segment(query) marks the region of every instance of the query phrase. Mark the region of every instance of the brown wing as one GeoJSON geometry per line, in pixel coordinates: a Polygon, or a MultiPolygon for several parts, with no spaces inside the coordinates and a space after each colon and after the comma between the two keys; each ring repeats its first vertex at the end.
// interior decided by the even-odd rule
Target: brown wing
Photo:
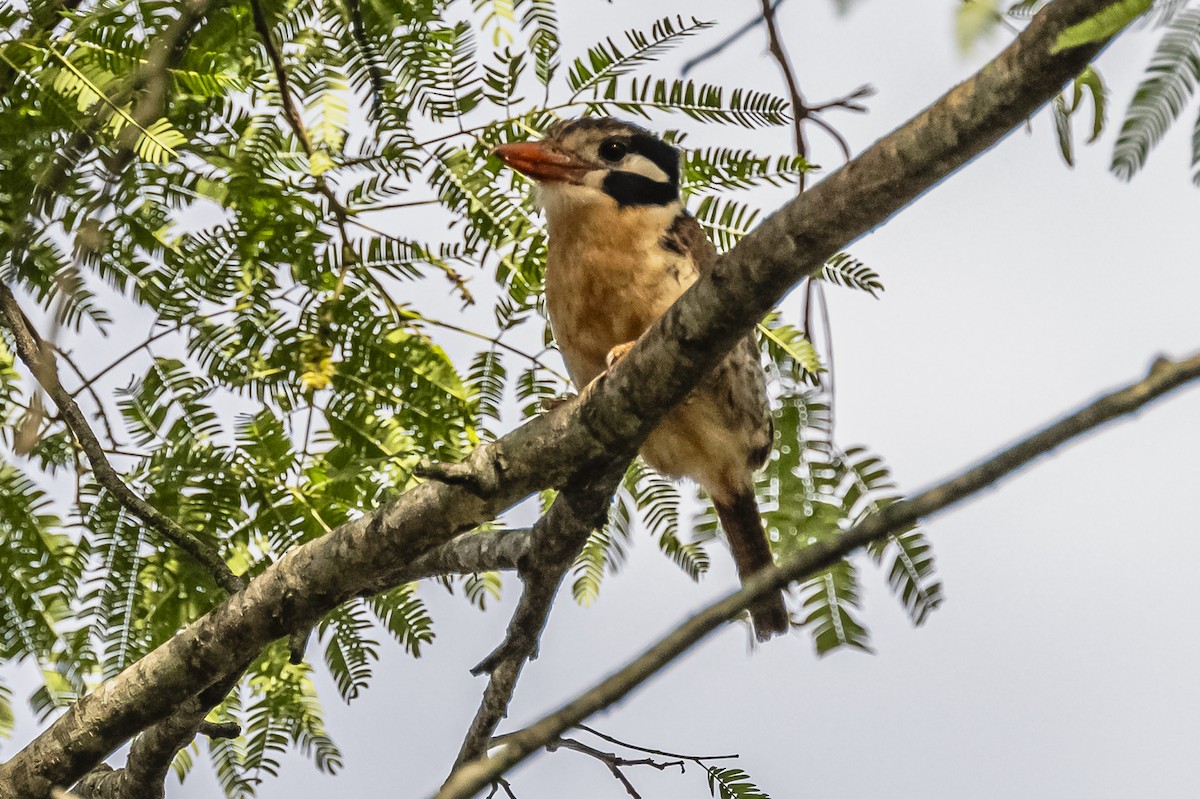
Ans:
{"type": "MultiPolygon", "coordinates": [[[[759,469],[766,463],[772,445],[773,427],[767,396],[765,375],[761,367],[757,342],[754,335],[750,334],[737,345],[718,369],[718,383],[734,389],[727,396],[728,410],[734,418],[733,422],[746,431],[753,443],[747,456],[750,469],[759,469]]],[[[661,241],[663,247],[685,256],[691,256],[701,277],[712,270],[719,255],[696,219],[683,211],[675,219],[661,241]]]]}
{"type": "Polygon", "coordinates": [[[660,242],[663,247],[680,255],[691,257],[695,264],[700,275],[704,275],[711,271],[718,255],[714,245],[709,241],[697,220],[685,211],[678,214],[660,242]]]}

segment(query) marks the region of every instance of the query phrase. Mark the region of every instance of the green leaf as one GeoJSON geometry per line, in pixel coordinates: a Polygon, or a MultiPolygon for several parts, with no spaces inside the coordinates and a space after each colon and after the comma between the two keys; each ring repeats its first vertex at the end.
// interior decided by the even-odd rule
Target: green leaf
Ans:
{"type": "MultiPolygon", "coordinates": [[[[1143,167],[1151,149],[1158,143],[1192,97],[1200,80],[1200,10],[1189,9],[1180,13],[1171,21],[1146,70],[1146,76],[1139,85],[1128,107],[1114,150],[1111,169],[1119,178],[1127,180],[1143,167]]],[[[1200,152],[1200,148],[1194,148],[1194,159],[1200,152]]]]}
{"type": "Polygon", "coordinates": [[[1117,0],[1089,18],[1068,28],[1060,34],[1051,49],[1052,54],[1087,44],[1106,40],[1114,36],[1151,7],[1153,0],[1117,0]]]}
{"type": "Polygon", "coordinates": [[[716,799],[771,799],[768,795],[755,786],[750,777],[744,770],[735,768],[721,768],[710,765],[707,769],[707,779],[710,795],[716,799]]]}
{"type": "Polygon", "coordinates": [[[1071,108],[1073,113],[1078,110],[1082,102],[1085,90],[1091,98],[1093,106],[1093,118],[1091,134],[1087,142],[1089,144],[1097,140],[1103,131],[1106,120],[1107,90],[1098,71],[1092,65],[1088,65],[1073,82],[1073,94],[1071,108]]]}
{"type": "Polygon", "coordinates": [[[1001,0],[961,0],[955,14],[955,33],[960,52],[967,53],[971,51],[977,42],[991,34],[1002,20],[999,8],[1001,0]]]}
{"type": "Polygon", "coordinates": [[[13,712],[11,702],[12,698],[11,689],[1,681],[0,684],[0,737],[5,738],[10,738],[15,728],[15,717],[13,712]]]}
{"type": "Polygon", "coordinates": [[[877,273],[862,262],[848,253],[840,252],[829,258],[822,267],[821,278],[837,285],[864,291],[876,297],[885,289],[880,277],[877,273]]]}

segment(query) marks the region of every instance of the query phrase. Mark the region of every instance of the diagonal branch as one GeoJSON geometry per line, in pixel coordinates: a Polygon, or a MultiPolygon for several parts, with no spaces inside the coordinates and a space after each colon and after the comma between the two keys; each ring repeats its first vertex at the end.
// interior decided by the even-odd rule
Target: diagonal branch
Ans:
{"type": "Polygon", "coordinates": [[[114,770],[102,764],[87,774],[72,790],[81,799],[164,799],[164,783],[175,756],[199,734],[212,738],[235,738],[241,735],[240,726],[231,722],[221,724],[203,721],[208,712],[223,700],[225,696],[236,684],[247,664],[243,664],[236,674],[203,692],[184,701],[172,715],[149,728],[134,740],[124,768],[114,770]]]}
{"type": "Polygon", "coordinates": [[[55,365],[53,349],[42,340],[30,324],[7,285],[0,284],[0,312],[13,338],[18,355],[58,408],[61,416],[87,456],[97,481],[134,515],[165,539],[185,551],[212,574],[216,583],[230,593],[235,593],[243,587],[242,581],[234,575],[215,549],[178,525],[175,521],[159,511],[129,487],[108,460],[103,447],[76,402],[61,384],[55,365]]]}
{"type": "Polygon", "coordinates": [[[562,733],[620,700],[727,621],[738,616],[762,597],[828,568],[859,549],[939,513],[989,487],[1033,461],[1092,430],[1134,412],[1175,389],[1200,380],[1200,353],[1178,362],[1158,358],[1145,378],[1112,392],[1001,451],[973,467],[908,499],[891,505],[832,540],[813,545],[746,582],[743,588],[697,613],[620,670],[524,730],[504,737],[504,744],[494,756],[481,758],[459,769],[447,781],[435,799],[466,799],[538,750],[557,740],[562,733]]]}
{"type": "Polygon", "coordinates": [[[509,624],[504,642],[472,670],[474,674],[489,673],[489,680],[483,699],[459,752],[455,767],[485,754],[500,721],[507,716],[507,710],[525,662],[536,658],[538,645],[558,589],[566,573],[584,546],[591,532],[605,524],[611,499],[619,484],[628,462],[622,461],[580,488],[565,488],[531,532],[528,553],[518,564],[524,587],[521,598],[509,624]]]}
{"type": "Polygon", "coordinates": [[[495,473],[494,491],[481,496],[457,485],[426,481],[377,509],[291,551],[233,596],[75,704],[38,737],[0,766],[0,799],[45,799],[53,786],[76,781],[127,738],[170,714],[180,700],[220,680],[243,653],[254,652],[375,584],[380,575],[397,572],[453,538],[493,518],[534,491],[563,485],[632,455],[667,410],[679,402],[797,281],[818,271],[828,257],[889,218],[1004,136],[1051,98],[1095,56],[1105,41],[1055,53],[1052,47],[1062,31],[1113,5],[1116,0],[1053,0],[999,57],[850,163],[780,209],[724,256],[666,312],[612,371],[571,402],[476,450],[468,459],[481,473],[495,473]]]}

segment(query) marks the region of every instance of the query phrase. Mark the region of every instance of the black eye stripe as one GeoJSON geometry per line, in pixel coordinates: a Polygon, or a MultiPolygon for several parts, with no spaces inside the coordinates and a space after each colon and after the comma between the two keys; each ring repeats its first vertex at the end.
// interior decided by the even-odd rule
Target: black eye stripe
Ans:
{"type": "Polygon", "coordinates": [[[647,133],[637,133],[629,139],[629,148],[631,152],[641,154],[661,169],[667,176],[669,183],[677,185],[679,180],[679,152],[674,147],[647,133]]]}
{"type": "Polygon", "coordinates": [[[659,206],[666,205],[678,199],[679,191],[676,184],[656,181],[642,175],[618,170],[609,172],[602,181],[602,190],[616,201],[619,207],[642,206],[659,206]]]}

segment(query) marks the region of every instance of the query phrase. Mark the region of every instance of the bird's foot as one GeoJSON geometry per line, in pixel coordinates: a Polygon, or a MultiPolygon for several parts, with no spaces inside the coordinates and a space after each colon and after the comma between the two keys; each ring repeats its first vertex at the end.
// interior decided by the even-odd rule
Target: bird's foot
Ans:
{"type": "Polygon", "coordinates": [[[607,355],[606,360],[606,369],[611,370],[633,347],[637,341],[630,341],[616,346],[611,349],[607,355]]]}
{"type": "Polygon", "coordinates": [[[572,393],[565,393],[558,396],[541,400],[539,404],[539,408],[541,412],[546,413],[554,410],[577,398],[577,395],[572,393]]]}

